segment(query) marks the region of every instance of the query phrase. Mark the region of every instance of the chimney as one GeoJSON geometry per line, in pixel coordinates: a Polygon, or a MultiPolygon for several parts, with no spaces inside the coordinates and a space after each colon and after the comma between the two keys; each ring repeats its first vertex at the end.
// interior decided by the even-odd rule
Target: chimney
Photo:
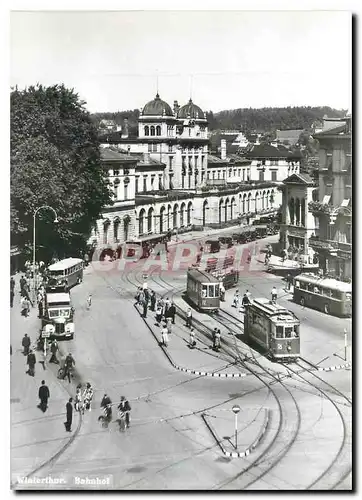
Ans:
{"type": "Polygon", "coordinates": [[[123,123],[122,132],[122,138],[128,138],[129,134],[128,129],[128,120],[129,119],[125,118],[123,123]]]}
{"type": "Polygon", "coordinates": [[[226,160],[227,154],[226,145],[226,141],[227,140],[223,139],[221,141],[221,158],[222,160],[226,160]]]}
{"type": "Polygon", "coordinates": [[[176,115],[180,107],[178,104],[178,101],[176,100],[174,100],[174,107],[173,105],[174,114],[176,115]]]}

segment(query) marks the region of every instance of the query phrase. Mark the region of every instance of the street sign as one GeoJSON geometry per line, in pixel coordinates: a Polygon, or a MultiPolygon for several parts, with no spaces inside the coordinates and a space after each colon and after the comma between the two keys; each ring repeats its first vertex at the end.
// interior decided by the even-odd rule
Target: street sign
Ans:
{"type": "Polygon", "coordinates": [[[232,408],[232,411],[236,414],[238,414],[240,411],[240,406],[236,405],[235,404],[232,408]]]}
{"type": "Polygon", "coordinates": [[[43,331],[42,333],[42,337],[45,338],[49,338],[50,336],[50,331],[43,331]]]}

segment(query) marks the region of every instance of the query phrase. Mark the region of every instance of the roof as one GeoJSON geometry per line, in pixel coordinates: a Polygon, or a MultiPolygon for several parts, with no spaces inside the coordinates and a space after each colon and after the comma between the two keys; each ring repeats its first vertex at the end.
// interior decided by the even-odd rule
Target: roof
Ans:
{"type": "Polygon", "coordinates": [[[49,266],[48,269],[50,271],[60,271],[66,269],[75,265],[83,262],[83,260],[78,258],[68,258],[57,262],[49,266]]]}
{"type": "Polygon", "coordinates": [[[208,157],[208,164],[220,164],[224,165],[228,164],[228,160],[227,159],[223,160],[222,159],[215,156],[209,154],[208,157]]]}
{"type": "Polygon", "coordinates": [[[181,107],[180,108],[177,113],[177,117],[182,119],[189,118],[200,119],[204,119],[205,117],[204,113],[200,107],[194,104],[191,98],[190,98],[189,102],[185,105],[181,107]]]}
{"type": "Polygon", "coordinates": [[[136,161],[133,157],[125,153],[117,151],[109,147],[102,147],[100,148],[101,160],[104,161],[136,161]]]}
{"type": "Polygon", "coordinates": [[[294,183],[311,184],[311,185],[315,183],[313,178],[308,174],[304,173],[294,173],[283,181],[285,183],[294,183]]]}
{"type": "Polygon", "coordinates": [[[203,283],[219,283],[219,280],[210,274],[204,271],[202,271],[198,269],[189,269],[187,274],[188,278],[190,276],[191,278],[203,283]]]}
{"type": "Polygon", "coordinates": [[[47,304],[49,304],[70,303],[70,294],[68,293],[48,293],[50,294],[46,294],[46,298],[47,304]]]}
{"type": "Polygon", "coordinates": [[[142,116],[173,116],[173,112],[169,104],[164,101],[160,98],[159,94],[157,92],[155,99],[147,103],[144,107],[142,111],[142,116]]]}
{"type": "Polygon", "coordinates": [[[319,137],[323,137],[331,135],[335,135],[344,134],[346,131],[346,124],[344,123],[341,125],[339,125],[335,127],[332,127],[315,134],[314,136],[317,140],[319,137]]]}
{"type": "Polygon", "coordinates": [[[352,292],[352,284],[336,280],[337,279],[318,277],[320,276],[310,273],[306,273],[295,276],[295,280],[307,281],[317,285],[318,286],[330,288],[341,291],[346,292],[352,292]]]}
{"type": "Polygon", "coordinates": [[[303,131],[303,129],[285,129],[283,130],[277,130],[276,133],[276,138],[280,140],[286,140],[296,143],[299,139],[300,135],[303,131]]]}
{"type": "Polygon", "coordinates": [[[260,144],[258,145],[254,145],[252,149],[245,154],[245,158],[286,158],[290,156],[290,153],[287,151],[282,151],[275,147],[268,144],[260,144]]]}
{"type": "Polygon", "coordinates": [[[139,153],[136,153],[132,154],[132,159],[136,159],[137,161],[137,166],[144,166],[148,165],[155,166],[165,166],[165,163],[159,161],[151,157],[149,153],[137,154],[139,153]]]}

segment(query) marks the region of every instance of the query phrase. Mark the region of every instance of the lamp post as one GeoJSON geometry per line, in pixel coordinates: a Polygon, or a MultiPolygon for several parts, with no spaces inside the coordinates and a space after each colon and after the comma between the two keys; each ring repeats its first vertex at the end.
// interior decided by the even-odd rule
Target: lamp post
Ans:
{"type": "Polygon", "coordinates": [[[238,414],[240,411],[240,406],[236,405],[235,404],[232,408],[233,413],[234,411],[235,417],[235,449],[237,449],[237,418],[238,414]]]}
{"type": "Polygon", "coordinates": [[[43,205],[35,210],[33,216],[33,304],[35,304],[36,296],[36,283],[35,266],[36,258],[35,260],[36,252],[36,216],[39,211],[43,209],[47,209],[52,210],[55,216],[54,223],[58,222],[57,214],[54,208],[51,207],[46,205],[43,205]]]}
{"type": "Polygon", "coordinates": [[[347,354],[348,344],[347,333],[347,329],[344,329],[344,356],[346,363],[347,361],[347,354]]]}

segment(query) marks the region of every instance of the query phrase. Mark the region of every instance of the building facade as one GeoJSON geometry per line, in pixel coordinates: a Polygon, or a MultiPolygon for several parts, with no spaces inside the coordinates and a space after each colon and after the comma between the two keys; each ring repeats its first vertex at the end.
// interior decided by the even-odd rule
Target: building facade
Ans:
{"type": "MultiPolygon", "coordinates": [[[[122,127],[122,131],[113,131],[101,136],[101,159],[114,196],[114,206],[104,208],[103,215],[92,232],[90,241],[94,247],[117,249],[126,241],[164,234],[169,231],[182,232],[198,227],[217,227],[247,222],[257,215],[276,211],[282,203],[282,194],[278,186],[290,170],[276,164],[278,182],[274,182],[271,175],[264,179],[259,176],[256,163],[252,174],[252,160],[233,154],[229,155],[223,141],[220,157],[209,155],[208,125],[203,110],[190,100],[185,106],[179,106],[175,100],[173,109],[158,95],[144,106],[139,116],[138,137],[129,137],[126,126],[122,127]]],[[[266,166],[271,160],[264,156],[266,166]]]]}
{"type": "Polygon", "coordinates": [[[309,203],[313,201],[313,193],[317,190],[314,181],[308,174],[302,173],[297,174],[295,173],[283,181],[282,223],[280,229],[280,239],[281,247],[287,251],[290,257],[296,256],[305,263],[313,263],[314,251],[309,245],[309,239],[315,232],[315,219],[313,215],[309,210],[309,203]]]}
{"type": "Polygon", "coordinates": [[[310,245],[318,255],[321,268],[329,275],[346,279],[352,279],[352,162],[351,139],[351,116],[342,119],[333,121],[334,127],[330,126],[331,119],[324,130],[314,136],[319,142],[319,190],[318,201],[310,202],[309,207],[316,219],[316,234],[310,238],[310,245]]]}

